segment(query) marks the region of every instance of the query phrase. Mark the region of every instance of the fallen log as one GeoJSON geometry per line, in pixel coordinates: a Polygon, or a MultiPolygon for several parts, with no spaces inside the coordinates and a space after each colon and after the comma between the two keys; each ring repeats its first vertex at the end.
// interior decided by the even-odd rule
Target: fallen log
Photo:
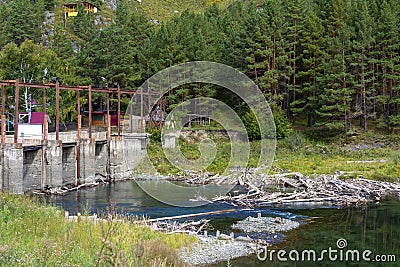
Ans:
{"type": "Polygon", "coordinates": [[[187,218],[196,217],[200,216],[211,215],[227,213],[239,211],[252,210],[250,209],[228,209],[226,210],[221,210],[208,212],[189,214],[181,215],[165,217],[160,218],[148,219],[138,221],[134,221],[134,223],[149,223],[153,222],[169,220],[173,220],[187,218]]]}
{"type": "Polygon", "coordinates": [[[265,205],[274,204],[283,204],[292,203],[311,202],[328,202],[339,199],[341,197],[323,197],[321,198],[311,198],[293,199],[280,199],[273,201],[263,202],[261,203],[265,205]]]}

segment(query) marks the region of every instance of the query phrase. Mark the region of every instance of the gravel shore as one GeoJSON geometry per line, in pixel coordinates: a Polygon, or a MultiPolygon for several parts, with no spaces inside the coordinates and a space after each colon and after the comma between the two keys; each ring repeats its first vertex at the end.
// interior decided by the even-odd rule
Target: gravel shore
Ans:
{"type": "MultiPolygon", "coordinates": [[[[197,236],[198,242],[191,246],[180,251],[180,256],[183,261],[193,266],[201,266],[236,258],[248,256],[256,253],[257,248],[257,244],[260,240],[253,239],[248,236],[261,236],[270,234],[288,231],[296,228],[300,226],[299,222],[279,217],[248,217],[231,226],[232,229],[238,230],[243,233],[237,233],[235,240],[230,236],[217,233],[218,237],[212,236],[197,236]]],[[[260,241],[265,243],[267,241],[260,241]]]]}
{"type": "Polygon", "coordinates": [[[180,252],[180,256],[183,261],[191,265],[195,266],[199,266],[206,265],[223,261],[230,259],[247,256],[255,253],[257,245],[255,243],[232,240],[220,240],[215,237],[211,236],[206,237],[204,236],[198,236],[198,243],[189,248],[186,248],[180,252]]]}
{"type": "Polygon", "coordinates": [[[296,221],[291,220],[279,217],[261,217],[257,218],[249,216],[243,220],[238,222],[236,224],[232,225],[232,229],[240,230],[247,233],[252,232],[257,232],[255,233],[264,232],[272,233],[279,232],[283,232],[291,230],[299,227],[300,223],[296,221]]]}

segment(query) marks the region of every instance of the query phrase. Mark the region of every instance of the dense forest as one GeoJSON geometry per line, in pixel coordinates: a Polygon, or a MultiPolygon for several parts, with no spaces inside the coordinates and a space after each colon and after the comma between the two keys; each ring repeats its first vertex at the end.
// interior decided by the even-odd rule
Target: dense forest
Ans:
{"type": "MultiPolygon", "coordinates": [[[[134,90],[153,74],[174,64],[197,60],[205,60],[223,63],[238,69],[253,79],[274,107],[275,112],[283,113],[292,123],[308,127],[321,127],[347,133],[355,126],[368,130],[371,126],[391,131],[400,125],[400,2],[393,0],[297,0],[229,1],[229,5],[221,5],[222,1],[190,1],[199,7],[182,11],[172,10],[168,16],[154,17],[144,8],[146,0],[141,1],[117,0],[112,9],[102,1],[91,1],[100,8],[97,14],[85,13],[82,5],[77,17],[64,19],[63,1],[25,0],[2,0],[0,4],[0,79],[17,79],[33,82],[43,82],[55,77],[64,85],[90,85],[104,87],[103,76],[109,84],[118,82],[122,88],[130,88],[134,90]],[[46,67],[49,73],[42,73],[46,67]]],[[[227,94],[216,94],[217,90],[209,85],[184,86],[166,98],[169,105],[196,96],[208,96],[221,99],[229,103],[232,97],[227,94]]],[[[62,114],[66,120],[75,120],[74,92],[68,92],[62,99],[64,107],[62,114]]]]}

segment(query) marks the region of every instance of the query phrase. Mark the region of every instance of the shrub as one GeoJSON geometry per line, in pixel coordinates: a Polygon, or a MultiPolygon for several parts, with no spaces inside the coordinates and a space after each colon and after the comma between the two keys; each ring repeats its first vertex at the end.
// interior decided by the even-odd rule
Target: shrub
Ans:
{"type": "MultiPolygon", "coordinates": [[[[274,121],[276,129],[276,137],[278,140],[284,138],[294,131],[291,129],[291,124],[286,117],[283,110],[274,104],[275,105],[271,105],[272,112],[274,117],[274,121]]],[[[260,129],[255,115],[252,111],[248,111],[242,118],[244,124],[250,141],[259,140],[261,139],[260,129]]]]}
{"type": "Polygon", "coordinates": [[[304,137],[298,132],[294,132],[289,134],[288,135],[284,140],[285,143],[290,149],[295,150],[299,149],[300,148],[305,145],[306,141],[304,137]]]}
{"type": "Polygon", "coordinates": [[[291,133],[293,132],[293,129],[291,128],[291,124],[287,118],[286,117],[285,113],[281,108],[274,104],[271,107],[273,113],[275,125],[276,127],[276,136],[278,140],[283,139],[291,133]]]}
{"type": "Polygon", "coordinates": [[[155,127],[154,127],[147,129],[147,131],[150,135],[151,133],[150,140],[153,142],[161,142],[161,130],[155,127]]]}
{"type": "Polygon", "coordinates": [[[242,118],[242,120],[247,131],[247,134],[250,141],[259,140],[261,139],[261,135],[259,125],[256,118],[255,114],[251,111],[249,111],[245,113],[245,114],[242,118]]]}

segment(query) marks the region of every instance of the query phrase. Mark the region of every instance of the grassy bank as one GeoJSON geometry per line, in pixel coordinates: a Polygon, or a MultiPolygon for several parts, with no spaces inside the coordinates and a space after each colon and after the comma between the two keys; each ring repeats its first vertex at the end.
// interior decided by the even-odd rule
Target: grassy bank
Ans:
{"type": "MultiPolygon", "coordinates": [[[[299,172],[306,175],[328,174],[332,174],[338,171],[345,173],[342,178],[354,178],[360,175],[370,179],[394,181],[400,179],[400,153],[399,149],[400,145],[398,136],[370,133],[360,134],[356,136],[337,136],[334,138],[325,139],[321,138],[317,140],[306,136],[306,134],[295,132],[284,139],[278,141],[273,165],[271,170],[271,174],[282,171],[291,172],[299,172]]],[[[206,170],[213,173],[222,173],[226,167],[230,156],[231,145],[228,140],[220,137],[214,138],[217,150],[216,157],[206,170]]],[[[148,145],[148,152],[152,162],[153,166],[157,166],[157,171],[163,174],[173,173],[178,173],[180,170],[172,165],[166,158],[159,143],[154,142],[148,145]]],[[[200,155],[198,148],[198,140],[183,139],[181,138],[178,143],[182,152],[188,159],[193,160],[197,159],[200,155]]],[[[258,160],[260,146],[259,142],[255,141],[250,143],[251,151],[248,166],[255,167],[258,160]]]]}
{"type": "Polygon", "coordinates": [[[38,200],[29,197],[4,194],[0,194],[0,266],[185,266],[178,259],[176,253],[177,249],[192,242],[192,238],[186,235],[178,234],[170,235],[153,231],[147,227],[133,224],[127,220],[121,222],[109,221],[105,223],[79,222],[67,222],[64,217],[64,212],[56,208],[41,204],[38,200]]]}
{"type": "Polygon", "coordinates": [[[331,174],[338,171],[343,172],[348,172],[342,178],[354,178],[360,175],[370,179],[393,181],[397,181],[400,177],[400,161],[399,140],[397,136],[366,133],[351,137],[339,136],[333,139],[314,141],[309,139],[298,133],[296,133],[278,143],[276,155],[274,163],[275,171],[285,170],[286,171],[296,171],[307,175],[322,174],[331,174]]]}

